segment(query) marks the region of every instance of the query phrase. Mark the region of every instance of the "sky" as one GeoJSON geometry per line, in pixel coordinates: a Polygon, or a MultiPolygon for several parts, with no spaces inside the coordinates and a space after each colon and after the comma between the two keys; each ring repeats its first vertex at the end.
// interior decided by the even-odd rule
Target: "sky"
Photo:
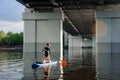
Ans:
{"type": "Polygon", "coordinates": [[[24,12],[24,8],[26,8],[21,4],[15,0],[0,0],[0,32],[1,30],[4,31],[6,33],[10,31],[14,32],[15,33],[23,32],[24,31],[23,28],[23,24],[24,26],[22,18],[22,13],[24,12]]]}

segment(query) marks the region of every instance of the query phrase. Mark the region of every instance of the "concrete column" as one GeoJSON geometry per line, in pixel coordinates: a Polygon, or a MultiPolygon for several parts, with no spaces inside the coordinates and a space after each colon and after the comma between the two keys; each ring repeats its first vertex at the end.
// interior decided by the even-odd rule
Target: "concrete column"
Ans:
{"type": "Polygon", "coordinates": [[[94,36],[92,36],[92,54],[95,55],[96,55],[96,37],[94,36]]]}
{"type": "Polygon", "coordinates": [[[62,60],[62,54],[63,52],[62,47],[63,49],[62,41],[63,43],[62,39],[63,40],[62,36],[63,36],[62,34],[63,14],[59,12],[43,13],[32,13],[27,9],[25,13],[23,13],[24,27],[24,55],[23,53],[24,61],[24,73],[30,73],[32,69],[31,68],[31,63],[34,62],[36,56],[37,60],[37,61],[41,61],[42,57],[44,54],[45,53],[40,53],[46,44],[48,42],[49,42],[51,46],[51,50],[53,53],[55,55],[61,58],[62,60]]]}
{"type": "Polygon", "coordinates": [[[113,75],[114,73],[112,72],[119,72],[120,68],[119,69],[118,64],[120,64],[119,60],[117,59],[120,58],[120,54],[119,56],[120,50],[120,39],[119,35],[120,31],[120,11],[116,11],[118,10],[114,11],[97,11],[96,14],[96,40],[97,46],[96,44],[97,50],[97,63],[98,71],[99,75],[98,76],[102,78],[106,78],[109,79],[116,78],[114,77],[118,75],[113,75]]]}
{"type": "Polygon", "coordinates": [[[82,50],[81,45],[82,47],[82,40],[81,36],[73,36],[69,35],[68,38],[68,51],[69,55],[68,53],[68,58],[71,59],[75,56],[80,55],[80,53],[82,50]]]}
{"type": "Polygon", "coordinates": [[[120,28],[119,26],[120,24],[120,11],[97,11],[96,14],[96,23],[97,21],[96,30],[96,41],[98,44],[98,52],[100,51],[104,53],[107,53],[105,52],[110,53],[108,52],[119,53],[120,51],[120,49],[117,48],[120,47],[120,37],[118,36],[120,28]],[[101,47],[102,51],[100,49],[101,47]]]}
{"type": "Polygon", "coordinates": [[[92,45],[92,40],[85,38],[83,39],[82,40],[82,48],[91,48],[93,44],[92,45]]]}

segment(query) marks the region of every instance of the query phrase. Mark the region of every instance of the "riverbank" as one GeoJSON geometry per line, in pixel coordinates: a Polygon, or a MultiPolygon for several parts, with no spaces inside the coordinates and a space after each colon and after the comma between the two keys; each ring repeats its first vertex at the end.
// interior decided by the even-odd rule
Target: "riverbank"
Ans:
{"type": "Polygon", "coordinates": [[[4,51],[11,50],[21,50],[22,51],[23,50],[23,46],[21,45],[17,46],[0,46],[0,50],[3,50],[1,51],[6,50],[4,51]]]}

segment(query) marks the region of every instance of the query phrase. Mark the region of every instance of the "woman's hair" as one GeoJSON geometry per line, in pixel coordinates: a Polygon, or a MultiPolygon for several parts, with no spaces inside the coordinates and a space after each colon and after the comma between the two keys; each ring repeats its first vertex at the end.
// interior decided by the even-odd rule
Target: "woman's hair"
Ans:
{"type": "Polygon", "coordinates": [[[47,46],[51,45],[49,44],[51,43],[46,43],[47,46]]]}

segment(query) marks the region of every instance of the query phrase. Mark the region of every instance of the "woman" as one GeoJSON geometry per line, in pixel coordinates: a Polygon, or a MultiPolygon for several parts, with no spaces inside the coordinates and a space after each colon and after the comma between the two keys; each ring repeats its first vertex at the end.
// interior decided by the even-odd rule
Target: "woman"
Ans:
{"type": "Polygon", "coordinates": [[[46,43],[46,45],[42,51],[45,51],[45,53],[42,59],[42,62],[45,63],[45,62],[50,63],[50,58],[49,53],[51,56],[50,45],[49,43],[46,43]]]}

